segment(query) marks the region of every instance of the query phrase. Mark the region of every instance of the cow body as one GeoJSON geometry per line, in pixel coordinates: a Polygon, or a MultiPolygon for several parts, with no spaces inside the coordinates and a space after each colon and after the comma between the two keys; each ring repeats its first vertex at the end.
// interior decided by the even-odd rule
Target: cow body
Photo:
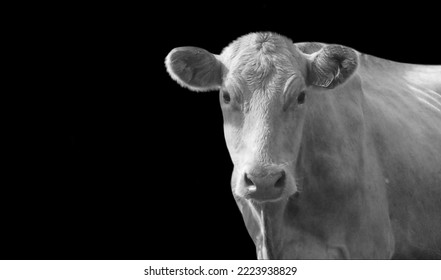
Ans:
{"type": "Polygon", "coordinates": [[[336,259],[441,258],[441,66],[421,66],[393,62],[367,55],[342,47],[327,48],[325,44],[305,43],[289,45],[290,41],[277,34],[252,35],[243,37],[225,49],[221,55],[208,58],[203,64],[220,70],[207,76],[220,77],[218,82],[213,78],[203,88],[195,81],[196,73],[191,76],[179,71],[192,63],[170,54],[168,68],[172,77],[185,86],[198,90],[220,88],[224,117],[224,128],[227,144],[235,167],[232,178],[233,194],[242,213],[247,229],[255,244],[259,258],[284,259],[336,259]],[[258,60],[246,47],[251,44],[258,55],[258,60]],[[237,92],[226,98],[224,92],[237,92]],[[297,104],[292,105],[292,97],[297,97],[297,104]]]}

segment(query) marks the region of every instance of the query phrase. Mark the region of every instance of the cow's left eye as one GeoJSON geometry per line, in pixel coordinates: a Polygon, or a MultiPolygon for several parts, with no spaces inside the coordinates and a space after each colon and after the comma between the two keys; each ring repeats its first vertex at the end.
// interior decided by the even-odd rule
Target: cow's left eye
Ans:
{"type": "Polygon", "coordinates": [[[302,91],[298,96],[297,99],[297,103],[299,104],[303,104],[305,101],[305,92],[302,91]]]}
{"type": "Polygon", "coordinates": [[[222,97],[223,97],[223,101],[227,104],[231,101],[231,98],[228,92],[223,92],[222,97]]]}

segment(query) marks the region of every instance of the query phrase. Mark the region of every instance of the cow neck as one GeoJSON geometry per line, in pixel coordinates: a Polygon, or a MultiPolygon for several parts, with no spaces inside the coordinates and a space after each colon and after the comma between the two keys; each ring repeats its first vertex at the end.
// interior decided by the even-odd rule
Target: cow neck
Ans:
{"type": "Polygon", "coordinates": [[[259,218],[258,220],[261,233],[261,257],[265,259],[276,259],[280,258],[279,254],[283,246],[283,223],[283,210],[285,207],[286,203],[285,199],[281,201],[273,202],[255,205],[254,206],[259,218]]]}

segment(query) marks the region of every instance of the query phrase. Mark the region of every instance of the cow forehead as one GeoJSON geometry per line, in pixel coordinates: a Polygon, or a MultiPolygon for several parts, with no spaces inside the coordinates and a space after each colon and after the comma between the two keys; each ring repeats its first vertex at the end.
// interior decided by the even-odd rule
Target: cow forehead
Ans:
{"type": "Polygon", "coordinates": [[[226,80],[237,85],[245,82],[251,91],[278,92],[280,88],[283,88],[287,79],[302,72],[302,68],[298,62],[301,58],[295,47],[291,40],[283,36],[273,33],[252,33],[239,38],[224,49],[220,57],[227,69],[226,80]]]}

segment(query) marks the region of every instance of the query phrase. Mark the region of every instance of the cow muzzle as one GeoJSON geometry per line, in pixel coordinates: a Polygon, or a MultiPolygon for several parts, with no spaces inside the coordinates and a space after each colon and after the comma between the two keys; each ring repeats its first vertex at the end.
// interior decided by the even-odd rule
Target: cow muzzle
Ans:
{"type": "Polygon", "coordinates": [[[239,178],[239,192],[244,198],[253,200],[259,202],[274,201],[283,197],[287,184],[287,176],[285,170],[277,166],[265,167],[255,167],[245,168],[242,174],[239,178]]]}

